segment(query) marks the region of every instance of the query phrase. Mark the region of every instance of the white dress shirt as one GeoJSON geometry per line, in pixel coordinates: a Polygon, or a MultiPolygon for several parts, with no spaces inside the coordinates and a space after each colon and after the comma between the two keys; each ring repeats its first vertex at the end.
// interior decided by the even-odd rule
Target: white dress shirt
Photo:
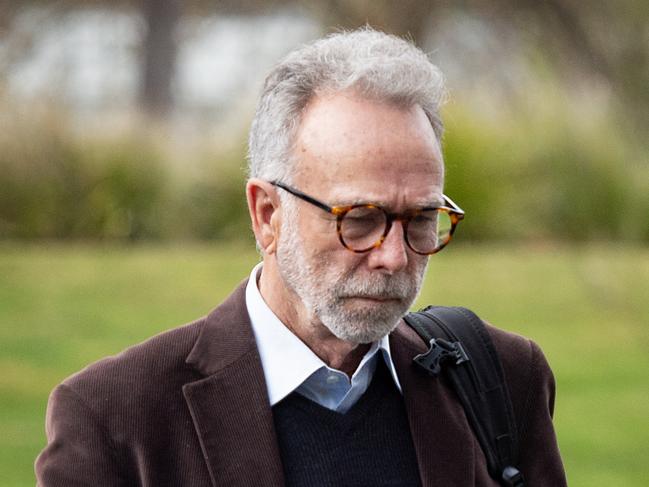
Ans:
{"type": "Polygon", "coordinates": [[[380,357],[384,360],[399,391],[401,387],[391,357],[388,336],[372,344],[351,379],[342,371],[329,367],[280,321],[263,299],[257,285],[258,275],[262,267],[261,262],[252,271],[246,289],[246,304],[261,360],[271,406],[275,405],[285,397],[294,391],[330,410],[345,413],[357,402],[369,386],[380,357]]]}

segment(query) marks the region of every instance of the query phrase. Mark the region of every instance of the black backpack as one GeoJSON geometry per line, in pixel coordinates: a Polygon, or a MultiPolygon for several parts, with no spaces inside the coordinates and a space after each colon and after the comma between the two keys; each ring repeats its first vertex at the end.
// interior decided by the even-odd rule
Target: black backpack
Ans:
{"type": "Polygon", "coordinates": [[[412,360],[434,377],[443,372],[449,378],[463,406],[470,425],[484,452],[490,476],[506,487],[525,487],[523,475],[515,466],[518,460],[518,436],[510,398],[499,358],[483,322],[467,308],[430,306],[418,312],[410,313],[403,318],[431,348],[425,353],[417,356],[412,360]]]}

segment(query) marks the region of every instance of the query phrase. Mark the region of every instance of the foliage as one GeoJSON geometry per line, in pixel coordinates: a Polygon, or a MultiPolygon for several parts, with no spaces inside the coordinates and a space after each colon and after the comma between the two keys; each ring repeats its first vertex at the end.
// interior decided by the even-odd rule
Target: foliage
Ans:
{"type": "MultiPolygon", "coordinates": [[[[191,150],[172,150],[163,137],[133,130],[129,135],[81,136],[66,128],[61,117],[45,118],[37,123],[18,125],[0,136],[0,239],[185,240],[242,239],[250,235],[244,190],[244,144],[216,151],[206,139],[191,150]]],[[[520,109],[514,115],[503,112],[488,117],[454,104],[445,113],[448,126],[444,142],[447,171],[447,192],[468,214],[458,231],[457,240],[591,241],[612,240],[649,242],[649,168],[639,162],[620,136],[601,118],[588,121],[560,106],[549,107],[543,112],[520,109]]]]}
{"type": "Polygon", "coordinates": [[[123,238],[132,239],[158,235],[157,218],[162,209],[159,202],[163,199],[167,183],[161,156],[154,146],[143,141],[127,138],[115,141],[103,140],[82,141],[53,124],[42,124],[3,134],[0,144],[0,236],[18,238],[123,238]]]}
{"type": "Polygon", "coordinates": [[[493,118],[482,117],[456,106],[451,108],[444,144],[447,173],[446,191],[468,214],[460,229],[462,239],[481,240],[501,240],[520,239],[539,242],[562,240],[575,241],[611,240],[646,241],[649,224],[644,216],[649,213],[649,168],[633,162],[631,152],[614,129],[603,120],[590,123],[574,115],[566,108],[556,107],[546,113],[529,114],[521,109],[516,116],[502,114],[493,118]]]}
{"type": "Polygon", "coordinates": [[[251,235],[245,193],[245,170],[242,163],[244,150],[240,148],[239,155],[223,155],[216,157],[213,153],[203,156],[202,170],[199,177],[195,177],[181,187],[177,193],[177,204],[175,210],[177,214],[176,223],[170,230],[169,235],[181,233],[188,238],[195,238],[203,240],[223,239],[227,240],[247,238],[251,235]]]}
{"type": "MultiPolygon", "coordinates": [[[[209,155],[210,164],[203,164],[201,173],[193,178],[174,173],[173,166],[182,164],[170,158],[170,152],[160,139],[138,131],[126,136],[103,136],[81,137],[66,128],[59,118],[49,122],[32,123],[27,127],[2,134],[0,140],[0,238],[23,239],[60,239],[127,240],[185,238],[191,239],[236,238],[247,234],[248,227],[245,202],[243,169],[236,162],[209,155]]],[[[202,167],[199,161],[183,162],[184,166],[202,167]]]]}

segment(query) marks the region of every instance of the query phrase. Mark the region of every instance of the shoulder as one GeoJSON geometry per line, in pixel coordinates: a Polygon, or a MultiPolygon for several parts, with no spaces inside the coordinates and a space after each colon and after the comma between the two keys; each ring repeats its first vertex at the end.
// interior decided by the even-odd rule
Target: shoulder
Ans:
{"type": "Polygon", "coordinates": [[[522,365],[538,365],[539,359],[543,358],[543,354],[539,346],[530,339],[518,334],[503,330],[494,326],[489,323],[484,322],[486,328],[497,352],[507,375],[511,375],[519,371],[522,365]]]}
{"type": "Polygon", "coordinates": [[[540,414],[550,419],[553,414],[555,397],[555,380],[551,369],[540,347],[533,341],[524,337],[495,327],[490,324],[485,323],[502,365],[505,378],[521,435],[529,428],[528,424],[540,414]]]}
{"type": "Polygon", "coordinates": [[[534,341],[520,335],[497,328],[489,323],[485,323],[486,328],[492,340],[503,367],[504,374],[513,395],[528,389],[532,382],[536,383],[541,382],[554,388],[554,378],[549,365],[541,349],[534,341]]]}
{"type": "Polygon", "coordinates": [[[519,466],[529,484],[565,486],[566,481],[552,420],[555,398],[555,380],[549,365],[539,346],[531,340],[496,328],[486,323],[488,330],[501,361],[506,382],[508,387],[517,425],[519,444],[519,466]]]}
{"type": "Polygon", "coordinates": [[[183,408],[182,384],[195,380],[196,374],[185,362],[204,325],[204,318],[192,323],[160,334],[140,344],[133,346],[114,356],[104,358],[66,379],[54,389],[49,399],[46,420],[47,445],[37,459],[36,470],[39,482],[60,485],[79,485],[92,479],[103,485],[120,483],[118,477],[134,475],[140,460],[134,460],[135,456],[147,455],[164,443],[178,437],[188,441],[191,422],[188,411],[183,408]],[[166,434],[164,442],[155,439],[166,434]]]}
{"type": "Polygon", "coordinates": [[[110,405],[112,407],[119,405],[124,408],[136,406],[140,409],[143,404],[135,404],[143,398],[154,401],[157,396],[162,396],[179,387],[196,375],[193,369],[186,364],[186,360],[204,325],[205,317],[193,322],[159,334],[139,344],[130,347],[116,355],[105,358],[86,367],[82,370],[64,380],[61,387],[73,393],[91,410],[98,410],[110,405]]]}
{"type": "Polygon", "coordinates": [[[502,365],[504,377],[509,393],[516,423],[518,442],[518,466],[530,484],[540,485],[566,486],[566,480],[552,420],[555,397],[555,380],[549,365],[540,347],[530,339],[497,328],[485,322],[487,329],[502,365]]]}
{"type": "Polygon", "coordinates": [[[166,404],[172,407],[174,403],[182,402],[182,389],[184,385],[202,378],[236,359],[242,352],[254,346],[254,340],[245,309],[245,281],[224,301],[207,315],[193,322],[159,334],[116,355],[105,358],[92,364],[65,380],[58,388],[66,391],[68,397],[76,397],[88,409],[100,415],[106,411],[127,411],[131,408],[143,412],[148,408],[156,407],[166,404]]]}
{"type": "MultiPolygon", "coordinates": [[[[495,327],[481,320],[492,342],[502,367],[505,381],[511,400],[516,422],[519,444],[519,466],[530,484],[565,486],[566,482],[552,421],[555,395],[555,384],[552,372],[539,346],[528,338],[495,327]]],[[[400,340],[396,343],[408,346],[410,353],[419,353],[426,347],[415,331],[405,325],[399,328],[400,340]]]]}

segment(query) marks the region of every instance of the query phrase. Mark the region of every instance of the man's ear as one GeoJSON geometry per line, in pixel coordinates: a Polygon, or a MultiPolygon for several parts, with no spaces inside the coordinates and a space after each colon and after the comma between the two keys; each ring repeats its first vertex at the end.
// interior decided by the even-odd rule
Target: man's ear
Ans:
{"type": "Polygon", "coordinates": [[[246,185],[246,197],[253,230],[258,246],[263,250],[265,254],[271,254],[275,252],[279,235],[279,227],[280,223],[279,214],[279,198],[274,186],[267,181],[256,178],[251,178],[246,185]]]}

